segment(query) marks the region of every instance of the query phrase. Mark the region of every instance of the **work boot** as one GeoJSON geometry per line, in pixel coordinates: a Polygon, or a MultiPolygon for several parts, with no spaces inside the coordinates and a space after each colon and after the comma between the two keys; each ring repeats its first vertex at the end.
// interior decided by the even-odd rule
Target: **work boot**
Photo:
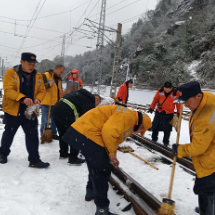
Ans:
{"type": "Polygon", "coordinates": [[[90,188],[86,188],[85,202],[86,201],[90,201],[94,199],[94,194],[92,189],[90,188]]]}
{"type": "Polygon", "coordinates": [[[69,153],[67,152],[60,152],[60,156],[59,159],[65,159],[69,157],[69,153]]]}
{"type": "Polygon", "coordinates": [[[165,148],[166,147],[169,147],[169,143],[164,143],[165,148]]]}
{"type": "Polygon", "coordinates": [[[196,207],[195,210],[196,213],[200,213],[199,208],[200,207],[196,207]]]}
{"type": "Polygon", "coordinates": [[[82,165],[85,161],[85,159],[82,159],[78,158],[74,161],[70,160],[68,161],[68,165],[73,166],[78,166],[82,165]]]}
{"type": "Polygon", "coordinates": [[[108,207],[101,208],[97,207],[97,209],[95,215],[118,215],[110,212],[108,207]]]}
{"type": "Polygon", "coordinates": [[[55,140],[59,140],[59,136],[56,134],[54,135],[53,136],[54,141],[55,140]]]}
{"type": "Polygon", "coordinates": [[[7,163],[7,156],[3,154],[0,154],[0,163],[3,164],[7,163]]]}
{"type": "Polygon", "coordinates": [[[41,168],[46,168],[50,166],[50,164],[48,163],[43,162],[40,160],[36,163],[31,163],[30,162],[29,167],[43,169],[41,168]]]}

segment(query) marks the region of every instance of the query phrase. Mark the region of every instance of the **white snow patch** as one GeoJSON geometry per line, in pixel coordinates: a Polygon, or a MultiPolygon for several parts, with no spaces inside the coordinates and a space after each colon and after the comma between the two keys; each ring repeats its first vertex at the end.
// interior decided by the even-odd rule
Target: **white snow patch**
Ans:
{"type": "Polygon", "coordinates": [[[189,71],[187,72],[191,74],[189,75],[195,76],[193,77],[198,79],[196,72],[198,68],[199,64],[200,66],[201,60],[199,61],[195,60],[189,65],[187,70],[189,71]]]}

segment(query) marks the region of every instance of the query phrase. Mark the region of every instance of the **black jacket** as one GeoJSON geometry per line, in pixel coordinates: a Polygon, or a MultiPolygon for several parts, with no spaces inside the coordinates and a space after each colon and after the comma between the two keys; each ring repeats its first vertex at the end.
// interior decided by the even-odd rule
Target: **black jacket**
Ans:
{"type": "Polygon", "coordinates": [[[95,108],[95,98],[93,94],[92,94],[88,91],[84,89],[81,89],[77,91],[73,91],[63,97],[64,98],[68,100],[76,106],[77,111],[79,114],[79,116],[83,115],[85,113],[90,110],[90,109],[95,108]]]}

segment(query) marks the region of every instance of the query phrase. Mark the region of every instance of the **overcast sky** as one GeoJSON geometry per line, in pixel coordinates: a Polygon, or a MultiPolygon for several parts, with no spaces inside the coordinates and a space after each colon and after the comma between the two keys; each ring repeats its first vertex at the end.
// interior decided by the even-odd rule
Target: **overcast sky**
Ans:
{"type": "MultiPolygon", "coordinates": [[[[97,22],[99,21],[99,14],[101,7],[101,0],[7,0],[5,1],[1,0],[0,15],[0,57],[7,58],[8,66],[16,65],[20,60],[20,56],[21,52],[27,51],[35,53],[40,61],[43,59],[52,59],[57,55],[61,55],[62,43],[62,38],[65,33],[66,37],[66,42],[65,55],[74,55],[83,53],[85,51],[95,49],[96,41],[96,35],[89,33],[85,35],[74,30],[74,27],[81,27],[81,29],[92,30],[84,24],[89,24],[89,22],[83,19],[88,18],[97,22]]],[[[117,28],[117,23],[121,22],[122,24],[123,33],[126,33],[134,22],[138,20],[138,17],[145,13],[148,10],[154,9],[158,1],[159,0],[107,0],[106,10],[106,20],[105,25],[117,28]]],[[[107,36],[114,40],[115,40],[116,35],[107,33],[107,36]]]]}

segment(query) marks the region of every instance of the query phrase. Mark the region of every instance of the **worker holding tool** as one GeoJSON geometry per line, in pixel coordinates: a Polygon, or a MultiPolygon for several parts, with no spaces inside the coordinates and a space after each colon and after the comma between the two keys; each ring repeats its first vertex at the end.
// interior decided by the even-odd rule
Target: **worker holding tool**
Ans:
{"type": "Polygon", "coordinates": [[[59,138],[57,134],[57,130],[52,113],[52,111],[53,107],[58,100],[62,97],[62,81],[61,76],[64,72],[65,71],[65,67],[64,66],[60,64],[61,65],[57,65],[54,70],[50,70],[44,73],[43,76],[44,84],[46,89],[46,93],[44,98],[41,103],[41,109],[42,113],[41,120],[41,125],[40,129],[41,137],[42,137],[44,131],[48,125],[47,124],[49,112],[49,107],[51,104],[51,123],[52,135],[53,139],[58,140],[59,140],[59,138]],[[54,75],[52,79],[52,74],[54,75]]]}
{"type": "Polygon", "coordinates": [[[45,96],[45,89],[42,77],[42,75],[35,70],[35,66],[37,62],[35,54],[31,53],[22,53],[21,58],[21,64],[7,70],[4,77],[3,82],[4,95],[3,100],[3,110],[5,114],[5,129],[2,136],[0,151],[0,163],[3,164],[7,163],[7,158],[10,153],[10,148],[12,144],[14,136],[20,126],[21,126],[25,134],[26,146],[28,153],[29,167],[38,168],[46,168],[51,164],[40,161],[40,158],[38,149],[39,145],[38,131],[37,108],[31,112],[33,116],[26,116],[25,113],[29,106],[40,106],[40,102],[42,101],[45,96]]]}
{"type": "Polygon", "coordinates": [[[95,203],[97,207],[95,215],[115,215],[109,211],[109,201],[107,197],[108,187],[108,183],[111,172],[111,163],[116,166],[118,166],[119,162],[116,155],[117,146],[127,139],[132,133],[139,133],[143,136],[146,130],[148,130],[152,125],[151,121],[149,116],[137,111],[133,111],[122,106],[112,105],[108,105],[95,108],[89,111],[73,123],[61,140],[63,140],[72,147],[80,150],[85,157],[89,172],[89,179],[87,185],[87,190],[85,200],[89,201],[95,198],[95,203]]]}
{"type": "Polygon", "coordinates": [[[215,95],[209,92],[202,92],[200,85],[197,81],[193,81],[182,85],[179,88],[179,98],[175,102],[182,104],[184,103],[186,107],[191,110],[189,122],[190,143],[182,145],[173,144],[173,155],[176,156],[176,154],[179,158],[191,156],[193,163],[197,176],[195,182],[194,188],[194,192],[199,198],[199,209],[200,215],[214,215],[215,213],[215,146],[215,95]]]}
{"type": "Polygon", "coordinates": [[[168,146],[169,144],[170,132],[171,134],[172,128],[171,122],[172,120],[174,115],[175,105],[177,108],[177,115],[179,115],[180,111],[180,104],[176,104],[176,105],[173,103],[178,96],[179,96],[178,92],[176,88],[173,88],[173,86],[171,82],[165,82],[163,87],[159,88],[155,96],[154,97],[149,109],[147,112],[149,113],[153,112],[156,105],[157,105],[157,109],[156,110],[152,128],[152,141],[153,141],[157,142],[158,138],[159,131],[163,131],[164,133],[163,142],[165,146],[168,146]]]}

